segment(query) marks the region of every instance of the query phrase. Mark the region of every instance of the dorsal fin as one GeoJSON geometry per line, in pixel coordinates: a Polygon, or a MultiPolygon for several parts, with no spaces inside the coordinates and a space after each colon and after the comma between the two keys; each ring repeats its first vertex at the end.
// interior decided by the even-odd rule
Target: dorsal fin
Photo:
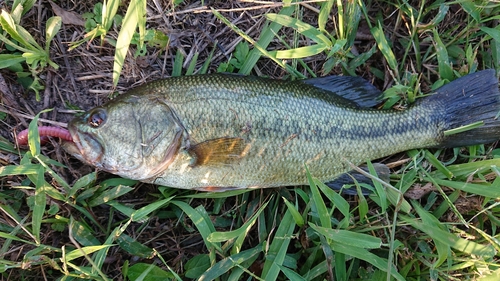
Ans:
{"type": "Polygon", "coordinates": [[[380,97],[382,92],[370,83],[361,77],[345,76],[337,76],[333,75],[329,76],[321,77],[302,80],[302,82],[333,93],[344,98],[352,101],[361,107],[373,107],[377,105],[381,102],[380,97]]]}
{"type": "Polygon", "coordinates": [[[241,138],[235,138],[225,137],[223,138],[211,139],[194,145],[187,149],[188,153],[194,158],[191,164],[192,167],[203,165],[214,165],[227,164],[242,157],[242,155],[246,147],[245,140],[241,138]]]}

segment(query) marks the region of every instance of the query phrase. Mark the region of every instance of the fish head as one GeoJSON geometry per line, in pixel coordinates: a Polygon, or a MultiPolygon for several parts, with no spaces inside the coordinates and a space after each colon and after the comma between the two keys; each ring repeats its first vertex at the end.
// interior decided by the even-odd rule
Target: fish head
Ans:
{"type": "Polygon", "coordinates": [[[177,154],[182,143],[185,130],[175,114],[167,104],[157,99],[138,96],[129,95],[110,102],[102,106],[94,108],[83,115],[75,118],[69,123],[68,129],[74,141],[63,143],[64,149],[78,159],[99,169],[131,179],[140,180],[150,179],[167,168],[177,154]]]}

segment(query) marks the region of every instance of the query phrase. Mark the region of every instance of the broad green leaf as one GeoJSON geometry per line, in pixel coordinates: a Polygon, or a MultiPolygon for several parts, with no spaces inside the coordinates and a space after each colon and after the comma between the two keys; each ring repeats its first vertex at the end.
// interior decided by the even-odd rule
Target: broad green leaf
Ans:
{"type": "Polygon", "coordinates": [[[182,69],[184,58],[184,57],[180,49],[178,49],[174,60],[174,64],[172,72],[172,77],[178,77],[182,75],[182,69]]]}
{"type": "Polygon", "coordinates": [[[17,26],[9,13],[2,9],[2,11],[0,15],[0,24],[4,31],[5,31],[15,40],[21,44],[25,47],[31,50],[35,50],[36,48],[30,44],[28,42],[25,38],[20,35],[17,29],[17,26]]]}
{"type": "MultiPolygon", "coordinates": [[[[134,209],[124,205],[114,200],[112,201],[107,202],[108,205],[111,206],[120,212],[129,217],[133,216],[132,215],[135,211],[134,209]]],[[[147,216],[142,219],[147,220],[148,218],[147,216]]]]}
{"type": "Polygon", "coordinates": [[[141,47],[144,45],[145,38],[146,32],[146,13],[147,0],[137,0],[135,2],[137,6],[136,15],[138,19],[137,25],[138,25],[139,32],[139,36],[140,38],[138,46],[141,47]]]}
{"type": "Polygon", "coordinates": [[[36,53],[39,53],[39,55],[44,57],[48,57],[48,55],[44,50],[33,37],[25,28],[19,25],[16,25],[16,29],[18,36],[23,38],[27,43],[28,44],[24,46],[36,53]]]}
{"type": "Polygon", "coordinates": [[[96,271],[100,269],[104,263],[110,247],[112,246],[116,246],[116,245],[112,243],[123,233],[130,223],[131,219],[124,224],[115,228],[108,236],[106,240],[102,245],[103,248],[98,250],[94,255],[94,259],[93,259],[96,267],[93,267],[93,271],[96,271]]]}
{"type": "Polygon", "coordinates": [[[15,10],[19,8],[21,8],[22,12],[21,15],[25,15],[27,12],[31,10],[31,9],[34,5],[36,1],[37,0],[14,0],[12,5],[12,9],[15,10]],[[19,7],[20,6],[22,7],[19,7]]]}
{"type": "MultiPolygon", "coordinates": [[[[20,242],[21,243],[29,245],[37,246],[37,244],[33,242],[26,240],[20,238],[14,235],[9,234],[4,232],[0,232],[0,237],[5,238],[3,239],[8,239],[20,242]]],[[[1,209],[1,205],[0,207],[1,209]]]]}
{"type": "Polygon", "coordinates": [[[200,53],[196,52],[190,62],[188,67],[186,71],[186,76],[193,75],[197,62],[197,57],[198,59],[199,54],[200,53]]]}
{"type": "MultiPolygon", "coordinates": [[[[348,202],[340,195],[336,192],[317,179],[314,179],[314,182],[321,190],[326,196],[342,214],[345,218],[343,221],[346,224],[350,221],[350,206],[348,202]]],[[[346,225],[342,225],[339,227],[344,228],[348,227],[346,225]]]]}
{"type": "MultiPolygon", "coordinates": [[[[500,158],[495,158],[493,159],[485,160],[465,163],[461,164],[457,164],[446,166],[447,170],[451,172],[456,178],[463,177],[468,177],[473,174],[487,173],[491,171],[493,166],[500,167],[500,158]]],[[[438,170],[431,173],[432,178],[439,178],[448,177],[441,171],[438,170]]]]}
{"type": "Polygon", "coordinates": [[[9,67],[15,64],[18,64],[26,60],[25,59],[25,58],[18,54],[0,54],[0,69],[9,67]]]}
{"type": "Polygon", "coordinates": [[[435,167],[449,179],[452,179],[454,176],[452,172],[440,161],[431,153],[427,150],[424,150],[424,154],[426,159],[435,167]]]}
{"type": "Polygon", "coordinates": [[[49,18],[46,23],[46,40],[45,44],[46,52],[49,52],[50,44],[52,40],[59,31],[62,25],[62,21],[61,17],[57,16],[56,16],[49,18]]]}
{"type": "Polygon", "coordinates": [[[459,1],[458,4],[477,22],[481,22],[481,11],[484,9],[474,1],[459,1]]]}

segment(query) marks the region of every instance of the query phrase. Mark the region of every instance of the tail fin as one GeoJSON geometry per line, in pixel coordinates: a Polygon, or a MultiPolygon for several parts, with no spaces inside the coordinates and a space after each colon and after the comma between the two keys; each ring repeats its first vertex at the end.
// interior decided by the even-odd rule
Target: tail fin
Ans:
{"type": "Polygon", "coordinates": [[[496,141],[500,139],[500,121],[497,117],[500,111],[500,93],[498,87],[498,80],[495,75],[495,71],[490,69],[467,75],[456,80],[438,89],[436,94],[422,101],[440,103],[444,109],[445,121],[444,131],[461,127],[482,121],[483,125],[477,128],[446,136],[444,136],[438,147],[455,147],[489,143],[496,141]]]}

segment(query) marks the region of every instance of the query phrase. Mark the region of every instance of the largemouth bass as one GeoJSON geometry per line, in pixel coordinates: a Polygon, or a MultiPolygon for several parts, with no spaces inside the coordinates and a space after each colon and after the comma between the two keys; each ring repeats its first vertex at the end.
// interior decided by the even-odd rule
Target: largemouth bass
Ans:
{"type": "Polygon", "coordinates": [[[487,143],[500,139],[500,121],[495,118],[500,109],[500,95],[494,70],[486,70],[460,78],[440,88],[429,96],[419,99],[405,110],[376,110],[371,108],[380,92],[361,78],[334,76],[291,82],[244,76],[216,74],[170,78],[149,83],[134,89],[125,94],[74,119],[68,128],[74,141],[63,144],[66,150],[80,160],[108,172],[127,178],[170,187],[209,191],[301,185],[307,184],[305,166],[309,168],[313,176],[324,182],[329,182],[352,169],[350,164],[359,165],[365,162],[414,148],[453,147],[487,143]],[[479,121],[484,123],[482,127],[447,136],[445,131],[479,121]]]}

